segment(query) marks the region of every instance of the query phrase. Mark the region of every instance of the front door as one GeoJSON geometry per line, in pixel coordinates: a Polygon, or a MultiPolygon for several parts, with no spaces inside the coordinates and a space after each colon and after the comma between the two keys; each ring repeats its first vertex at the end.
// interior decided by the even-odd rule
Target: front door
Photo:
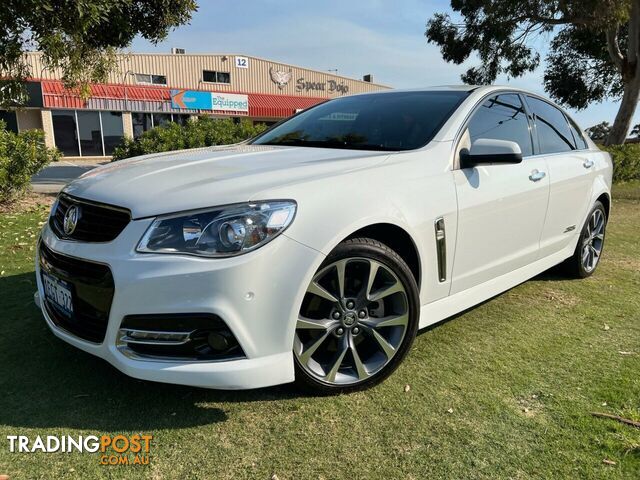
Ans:
{"type": "Polygon", "coordinates": [[[453,269],[451,294],[457,293],[529,264],[538,258],[540,237],[544,224],[549,194],[549,178],[545,159],[533,156],[531,124],[519,95],[510,93],[489,97],[472,115],[459,147],[463,147],[480,138],[507,140],[518,143],[524,156],[521,164],[477,166],[453,171],[458,201],[458,229],[453,269]]]}

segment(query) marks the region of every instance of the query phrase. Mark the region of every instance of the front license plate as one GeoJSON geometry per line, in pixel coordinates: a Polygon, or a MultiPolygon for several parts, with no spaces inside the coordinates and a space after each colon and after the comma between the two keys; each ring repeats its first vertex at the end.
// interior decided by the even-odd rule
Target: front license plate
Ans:
{"type": "Polygon", "coordinates": [[[68,283],[49,274],[42,271],[42,277],[45,297],[64,314],[69,317],[73,317],[73,309],[72,292],[68,283]]]}

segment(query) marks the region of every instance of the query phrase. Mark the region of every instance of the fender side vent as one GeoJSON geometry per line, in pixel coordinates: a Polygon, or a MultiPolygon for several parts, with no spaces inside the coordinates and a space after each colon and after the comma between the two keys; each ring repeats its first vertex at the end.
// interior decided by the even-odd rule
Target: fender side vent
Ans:
{"type": "Polygon", "coordinates": [[[434,224],[435,230],[436,252],[438,271],[438,277],[440,282],[446,281],[446,240],[445,223],[443,217],[439,217],[434,224]]]}

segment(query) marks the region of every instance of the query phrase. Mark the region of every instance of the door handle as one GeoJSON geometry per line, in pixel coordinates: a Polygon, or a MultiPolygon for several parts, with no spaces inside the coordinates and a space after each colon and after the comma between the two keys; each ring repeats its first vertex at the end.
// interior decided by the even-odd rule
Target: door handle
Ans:
{"type": "Polygon", "coordinates": [[[536,182],[541,180],[546,176],[546,172],[541,172],[536,169],[534,169],[531,173],[529,177],[530,181],[536,182]]]}
{"type": "Polygon", "coordinates": [[[594,164],[595,163],[591,160],[585,160],[583,163],[584,168],[588,169],[592,167],[594,164]]]}

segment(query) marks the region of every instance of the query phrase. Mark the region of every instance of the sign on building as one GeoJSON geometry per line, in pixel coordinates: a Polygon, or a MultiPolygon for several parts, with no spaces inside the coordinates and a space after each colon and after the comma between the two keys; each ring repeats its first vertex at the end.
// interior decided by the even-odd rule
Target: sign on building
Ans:
{"type": "Polygon", "coordinates": [[[249,112],[249,104],[248,95],[198,91],[184,90],[171,90],[170,94],[172,108],[181,109],[207,110],[236,112],[249,112]]]}
{"type": "Polygon", "coordinates": [[[235,59],[235,64],[237,68],[242,68],[246,69],[249,68],[249,59],[246,57],[236,56],[235,59]]]}
{"type": "Polygon", "coordinates": [[[205,92],[186,90],[171,90],[170,94],[171,96],[171,104],[172,108],[183,109],[196,109],[211,110],[212,104],[211,92],[205,92]]]}
{"type": "Polygon", "coordinates": [[[227,111],[235,111],[248,112],[249,108],[248,96],[240,94],[215,93],[211,93],[212,99],[212,110],[227,111]]]}

